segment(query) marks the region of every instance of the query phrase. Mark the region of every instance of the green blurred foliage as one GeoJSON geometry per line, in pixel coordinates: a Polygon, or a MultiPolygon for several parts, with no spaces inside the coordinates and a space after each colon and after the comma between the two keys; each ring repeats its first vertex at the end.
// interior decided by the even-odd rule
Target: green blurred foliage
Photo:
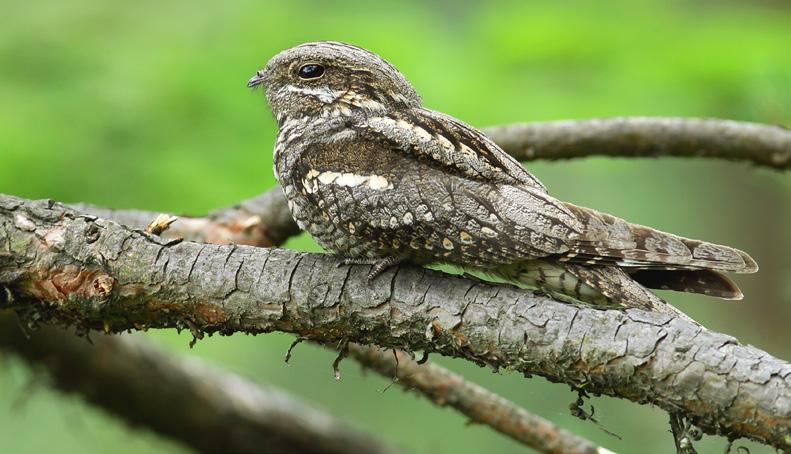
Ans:
{"type": "MultiPolygon", "coordinates": [[[[378,3],[314,1],[136,2],[3,0],[0,33],[0,191],[23,196],[197,214],[259,193],[274,185],[270,156],[277,128],[260,94],[246,90],[245,80],[279,50],[305,41],[321,39],[345,40],[373,50],[394,62],[412,81],[428,105],[480,126],[518,121],[625,115],[709,116],[791,125],[791,9],[787,1],[706,1],[426,2],[378,3]]],[[[736,276],[747,297],[740,304],[675,293],[664,295],[711,328],[731,334],[781,357],[791,358],[791,268],[789,240],[791,184],[785,174],[740,164],[693,159],[595,159],[528,165],[558,197],[681,234],[733,245],[750,251],[763,268],[757,275],[736,276]]],[[[380,376],[362,374],[350,360],[342,364],[343,380],[334,381],[330,367],[334,353],[311,346],[299,346],[289,367],[281,361],[291,337],[284,335],[211,337],[188,352],[189,335],[159,332],[147,334],[178,354],[194,354],[259,381],[279,385],[321,405],[392,442],[419,452],[517,452],[521,447],[481,426],[465,426],[463,417],[402,392],[380,376]]],[[[0,445],[4,452],[179,452],[184,448],[140,429],[132,429],[75,399],[46,390],[37,376],[8,357],[1,357],[4,372],[0,373],[0,445]]],[[[600,424],[623,437],[620,442],[589,422],[573,419],[567,407],[576,397],[564,386],[507,372],[496,374],[460,361],[432,358],[567,428],[620,452],[664,453],[672,448],[663,411],[609,398],[593,398],[600,424]]],[[[726,441],[708,436],[698,445],[702,452],[721,452],[726,441]]],[[[288,243],[288,247],[318,251],[313,241],[303,236],[288,243]]],[[[753,453],[771,452],[764,447],[747,443],[753,453]]]]}

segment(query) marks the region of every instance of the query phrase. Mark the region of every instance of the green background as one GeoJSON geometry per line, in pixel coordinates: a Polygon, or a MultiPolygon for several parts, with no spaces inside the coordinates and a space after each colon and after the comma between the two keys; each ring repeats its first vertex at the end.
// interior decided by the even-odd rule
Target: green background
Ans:
{"type": "MultiPolygon", "coordinates": [[[[25,197],[198,214],[257,194],[274,185],[270,160],[277,128],[260,93],[247,90],[244,82],[277,51],[305,41],[323,39],[343,40],[374,50],[395,64],[414,84],[428,105],[479,126],[521,121],[637,115],[708,116],[791,125],[791,1],[460,2],[442,1],[429,3],[293,1],[283,2],[110,2],[98,0],[2,1],[0,25],[0,191],[25,197]]],[[[791,359],[791,278],[790,242],[791,180],[781,173],[743,164],[697,159],[592,159],[569,162],[527,164],[557,197],[679,234],[729,244],[749,251],[762,267],[758,274],[734,277],[747,295],[743,302],[725,302],[698,296],[665,294],[671,301],[714,330],[726,332],[781,357],[791,359]]],[[[342,364],[342,381],[332,379],[332,352],[302,344],[288,367],[281,360],[292,337],[280,334],[206,338],[189,351],[187,334],[147,333],[175,353],[197,355],[258,381],[282,386],[395,443],[421,453],[480,452],[518,452],[522,447],[482,426],[466,426],[464,418],[393,387],[382,393],[389,381],[373,374],[364,375],[350,359],[342,364]]],[[[5,452],[180,452],[185,448],[140,429],[131,429],[102,412],[48,390],[40,378],[9,356],[0,357],[0,447],[5,452]]],[[[657,409],[610,398],[593,398],[600,424],[623,437],[621,442],[591,423],[573,419],[567,408],[576,396],[565,386],[509,373],[496,374],[464,362],[431,358],[557,423],[619,452],[671,452],[666,415],[657,409]]],[[[724,438],[706,437],[697,445],[702,452],[723,452],[724,438]]],[[[288,243],[287,247],[317,251],[313,241],[303,236],[288,243]]],[[[759,445],[744,443],[753,453],[772,452],[759,445]]]]}

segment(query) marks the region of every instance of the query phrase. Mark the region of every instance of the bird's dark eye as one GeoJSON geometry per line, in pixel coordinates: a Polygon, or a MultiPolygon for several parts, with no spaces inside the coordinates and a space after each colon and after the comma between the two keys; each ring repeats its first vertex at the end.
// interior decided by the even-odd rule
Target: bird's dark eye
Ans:
{"type": "Polygon", "coordinates": [[[307,64],[302,66],[301,66],[298,72],[299,77],[303,79],[312,79],[321,77],[324,73],[325,69],[322,65],[316,64],[307,64]]]}

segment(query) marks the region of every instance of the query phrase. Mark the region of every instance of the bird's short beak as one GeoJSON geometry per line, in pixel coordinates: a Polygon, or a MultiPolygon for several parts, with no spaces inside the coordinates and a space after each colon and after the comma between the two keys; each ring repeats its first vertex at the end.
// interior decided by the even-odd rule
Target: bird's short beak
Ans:
{"type": "Polygon", "coordinates": [[[264,70],[258,70],[253,77],[248,80],[247,85],[248,88],[253,88],[263,83],[265,76],[264,70]]]}

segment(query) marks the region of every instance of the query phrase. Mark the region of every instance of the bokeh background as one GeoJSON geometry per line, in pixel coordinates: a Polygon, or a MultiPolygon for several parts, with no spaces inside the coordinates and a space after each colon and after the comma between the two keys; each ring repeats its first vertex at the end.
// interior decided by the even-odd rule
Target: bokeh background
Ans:
{"type": "MultiPolygon", "coordinates": [[[[784,1],[700,1],[438,2],[231,1],[225,2],[60,0],[3,0],[0,33],[0,191],[26,197],[197,214],[255,195],[274,185],[270,155],[277,129],[261,95],[245,89],[245,81],[277,51],[305,41],[323,39],[343,40],[374,50],[393,62],[414,84],[428,105],[479,126],[525,121],[636,115],[706,116],[791,125],[791,3],[784,1]]],[[[749,251],[762,266],[759,274],[735,277],[747,296],[739,303],[679,294],[665,296],[710,328],[728,333],[786,359],[791,359],[791,215],[791,177],[744,164],[697,159],[622,159],[594,158],[569,162],[527,164],[556,196],[679,234],[729,244],[749,251]]],[[[342,381],[332,379],[332,352],[302,344],[288,367],[281,360],[292,337],[280,334],[206,338],[189,350],[190,335],[156,331],[146,334],[177,354],[197,355],[258,381],[281,386],[401,446],[423,453],[477,452],[514,453],[524,448],[481,426],[467,426],[463,417],[407,394],[375,374],[364,375],[351,360],[342,364],[342,381]]],[[[72,397],[51,392],[40,377],[9,356],[0,357],[0,448],[5,452],[183,452],[181,446],[140,429],[133,429],[72,397]]],[[[609,398],[592,399],[601,426],[623,438],[615,439],[594,424],[573,419],[567,408],[576,396],[565,386],[433,356],[436,360],[535,412],[619,452],[666,453],[672,449],[666,415],[657,409],[609,398]]],[[[722,452],[726,440],[708,436],[697,445],[702,452],[722,452]]],[[[319,250],[309,238],[303,236],[286,244],[292,249],[319,250]]],[[[754,453],[771,452],[765,447],[743,442],[754,453]]]]}

